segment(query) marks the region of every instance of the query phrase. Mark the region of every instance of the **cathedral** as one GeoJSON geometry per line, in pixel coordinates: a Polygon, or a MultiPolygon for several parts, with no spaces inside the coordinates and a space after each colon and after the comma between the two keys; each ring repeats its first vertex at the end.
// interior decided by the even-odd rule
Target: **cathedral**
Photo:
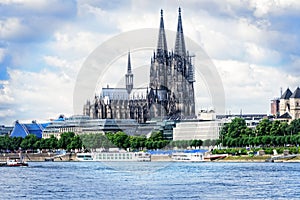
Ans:
{"type": "Polygon", "coordinates": [[[149,120],[178,119],[189,119],[196,118],[195,111],[195,105],[194,82],[195,82],[194,67],[192,63],[192,57],[186,49],[183,31],[181,13],[180,7],[178,13],[178,20],[176,37],[174,51],[169,51],[167,47],[167,41],[164,27],[163,10],[161,10],[160,24],[159,28],[157,48],[151,57],[150,72],[150,81],[148,87],[144,88],[134,88],[134,75],[132,71],[130,52],[128,54],[127,72],[125,75],[125,83],[126,87],[122,88],[103,88],[99,96],[96,95],[93,100],[88,100],[84,106],[82,113],[96,119],[134,119],[140,123],[144,123],[149,120]]]}

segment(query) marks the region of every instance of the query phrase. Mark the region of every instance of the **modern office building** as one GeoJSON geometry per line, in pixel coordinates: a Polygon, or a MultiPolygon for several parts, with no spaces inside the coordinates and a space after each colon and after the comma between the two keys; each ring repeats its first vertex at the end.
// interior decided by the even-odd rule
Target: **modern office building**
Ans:
{"type": "Polygon", "coordinates": [[[12,126],[10,126],[0,125],[0,136],[5,136],[6,135],[10,136],[11,132],[12,132],[14,127],[12,126]]]}
{"type": "Polygon", "coordinates": [[[82,115],[75,115],[68,118],[61,116],[56,120],[51,121],[47,127],[43,131],[43,138],[48,138],[52,135],[60,139],[60,135],[65,132],[73,132],[78,135],[82,134],[99,133],[104,134],[108,132],[112,132],[112,133],[120,131],[124,132],[129,135],[146,135],[150,134],[153,130],[158,129],[159,125],[155,123],[138,124],[135,119],[92,119],[91,117],[82,115]]]}

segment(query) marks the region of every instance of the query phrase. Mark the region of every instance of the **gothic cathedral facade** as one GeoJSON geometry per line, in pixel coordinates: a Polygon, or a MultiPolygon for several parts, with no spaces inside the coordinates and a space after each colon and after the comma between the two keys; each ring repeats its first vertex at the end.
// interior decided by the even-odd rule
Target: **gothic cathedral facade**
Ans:
{"type": "Polygon", "coordinates": [[[179,8],[176,38],[174,51],[168,51],[165,31],[164,26],[163,12],[161,9],[161,14],[157,48],[151,59],[150,72],[150,82],[148,88],[134,88],[133,81],[134,77],[131,66],[130,53],[128,55],[127,73],[125,77],[126,88],[102,88],[100,96],[96,96],[92,101],[88,100],[84,106],[83,110],[83,114],[94,118],[133,119],[140,123],[143,123],[149,120],[158,119],[188,119],[195,118],[195,104],[194,81],[195,83],[194,67],[192,63],[192,57],[186,49],[183,31],[181,13],[181,9],[179,8]]]}

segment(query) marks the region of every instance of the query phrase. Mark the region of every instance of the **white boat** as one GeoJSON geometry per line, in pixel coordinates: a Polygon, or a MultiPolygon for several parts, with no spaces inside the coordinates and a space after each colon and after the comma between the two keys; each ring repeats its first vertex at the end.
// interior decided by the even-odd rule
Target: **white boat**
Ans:
{"type": "Polygon", "coordinates": [[[7,162],[4,162],[0,163],[0,166],[3,167],[28,167],[28,163],[24,161],[24,159],[22,155],[22,152],[19,152],[19,156],[17,157],[18,156],[8,157],[6,161],[7,162]]]}
{"type": "Polygon", "coordinates": [[[146,162],[150,162],[151,160],[151,156],[149,153],[141,152],[94,152],[93,155],[93,159],[96,161],[108,162],[121,161],[129,161],[146,162]]]}
{"type": "Polygon", "coordinates": [[[93,157],[92,153],[77,153],[76,156],[77,161],[93,161],[93,157]]]}
{"type": "Polygon", "coordinates": [[[179,162],[203,162],[204,160],[204,155],[201,153],[189,153],[179,152],[175,152],[177,153],[172,153],[172,161],[179,162]]]}
{"type": "Polygon", "coordinates": [[[22,159],[8,159],[6,162],[6,166],[11,167],[22,167],[26,166],[27,168],[28,164],[28,163],[23,161],[22,159]]]}
{"type": "Polygon", "coordinates": [[[23,156],[22,157],[21,153],[19,153],[19,157],[11,157],[7,158],[6,162],[4,162],[0,163],[0,166],[13,167],[27,167],[28,165],[28,163],[24,161],[23,156]]]}
{"type": "Polygon", "coordinates": [[[149,153],[141,152],[121,152],[123,151],[117,152],[105,152],[101,151],[103,152],[82,153],[77,153],[76,155],[76,159],[79,161],[98,161],[105,162],[124,161],[129,161],[146,162],[150,162],[151,160],[151,156],[149,153]]]}

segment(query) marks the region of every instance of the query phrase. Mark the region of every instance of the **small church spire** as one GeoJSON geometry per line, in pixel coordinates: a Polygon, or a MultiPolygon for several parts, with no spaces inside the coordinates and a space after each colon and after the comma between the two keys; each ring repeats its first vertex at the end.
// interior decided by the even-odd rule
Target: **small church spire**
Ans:
{"type": "Polygon", "coordinates": [[[128,61],[127,70],[127,74],[125,76],[126,89],[128,93],[129,94],[130,94],[133,88],[133,76],[131,67],[130,52],[128,52],[128,61]]]}
{"type": "Polygon", "coordinates": [[[128,62],[127,69],[127,73],[130,74],[132,73],[131,66],[130,54],[130,50],[128,53],[128,62]]]}
{"type": "Polygon", "coordinates": [[[179,11],[178,18],[178,23],[176,36],[175,47],[175,55],[182,56],[180,57],[185,57],[186,53],[186,51],[184,37],[182,25],[181,13],[181,9],[179,6],[178,13],[179,11]]]}
{"type": "Polygon", "coordinates": [[[157,53],[158,58],[159,56],[163,56],[167,55],[167,44],[165,31],[164,26],[163,14],[163,10],[161,8],[161,14],[160,25],[158,38],[157,53]]]}

